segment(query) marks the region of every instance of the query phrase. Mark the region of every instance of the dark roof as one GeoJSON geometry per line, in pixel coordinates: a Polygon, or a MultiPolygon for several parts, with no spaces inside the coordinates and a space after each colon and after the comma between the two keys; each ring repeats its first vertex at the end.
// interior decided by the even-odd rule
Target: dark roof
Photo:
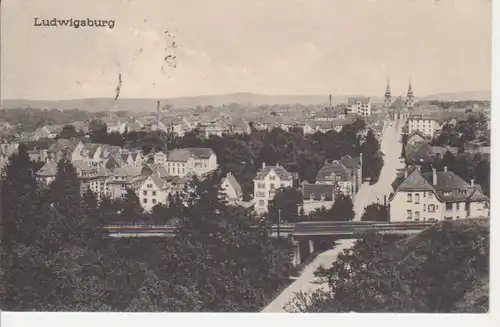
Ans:
{"type": "Polygon", "coordinates": [[[321,200],[322,196],[324,196],[323,200],[328,201],[332,201],[334,197],[334,194],[336,186],[332,184],[316,184],[302,183],[302,191],[303,199],[321,200]]]}
{"type": "Polygon", "coordinates": [[[337,176],[341,176],[341,180],[343,181],[347,180],[351,172],[352,171],[345,166],[339,161],[337,159],[336,161],[328,162],[324,164],[318,172],[316,177],[316,181],[333,181],[329,177],[333,175],[337,176]]]}
{"type": "Polygon", "coordinates": [[[274,171],[278,176],[281,180],[293,180],[293,175],[286,170],[286,169],[281,166],[266,166],[258,172],[254,180],[262,180],[271,172],[269,171],[274,171]]]}
{"type": "Polygon", "coordinates": [[[48,150],[53,143],[54,145],[54,141],[49,139],[43,139],[36,141],[32,141],[22,142],[26,147],[27,150],[48,150]]]}
{"type": "Polygon", "coordinates": [[[342,157],[340,161],[345,167],[352,170],[356,170],[360,168],[359,162],[355,159],[349,155],[346,155],[342,157]]]}
{"type": "Polygon", "coordinates": [[[170,161],[186,161],[191,157],[202,159],[209,159],[212,154],[214,154],[213,150],[209,148],[185,148],[183,149],[176,149],[169,152],[168,152],[167,156],[167,160],[170,161]]]}
{"type": "Polygon", "coordinates": [[[436,185],[433,185],[433,172],[424,173],[422,174],[417,168],[398,186],[397,191],[409,192],[414,191],[431,191],[435,193],[439,200],[446,202],[471,201],[487,201],[488,199],[482,192],[480,185],[472,185],[468,183],[454,173],[450,171],[435,172],[436,176],[436,185]]]}
{"type": "Polygon", "coordinates": [[[432,148],[429,144],[424,142],[425,143],[420,143],[415,146],[411,146],[409,143],[405,148],[406,160],[411,162],[418,163],[430,163],[434,161],[435,155],[432,148]]]}

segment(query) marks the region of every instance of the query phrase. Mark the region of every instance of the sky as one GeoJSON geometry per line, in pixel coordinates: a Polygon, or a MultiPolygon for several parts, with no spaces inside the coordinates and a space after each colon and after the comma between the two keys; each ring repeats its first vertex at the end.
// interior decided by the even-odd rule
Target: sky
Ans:
{"type": "Polygon", "coordinates": [[[1,99],[53,100],[98,97],[114,97],[120,73],[122,81],[120,98],[162,98],[243,92],[282,95],[362,94],[382,97],[388,77],[394,95],[405,94],[411,79],[416,96],[440,93],[491,89],[491,0],[175,0],[2,0],[1,8],[1,99]],[[115,28],[91,27],[34,27],[34,19],[98,19],[115,21],[115,28]],[[176,68],[165,64],[165,56],[176,56],[176,68]]]}

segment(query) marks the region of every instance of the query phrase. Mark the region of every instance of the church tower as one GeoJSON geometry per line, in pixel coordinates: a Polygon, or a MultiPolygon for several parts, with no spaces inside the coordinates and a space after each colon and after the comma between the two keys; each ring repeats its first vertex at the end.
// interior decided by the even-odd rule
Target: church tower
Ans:
{"type": "Polygon", "coordinates": [[[414,102],[414,96],[412,88],[411,79],[410,79],[408,88],[406,104],[407,108],[409,109],[413,108],[414,102]]]}
{"type": "Polygon", "coordinates": [[[387,80],[386,91],[385,89],[384,105],[387,109],[388,108],[390,107],[392,103],[391,92],[390,87],[389,80],[387,80]]]}

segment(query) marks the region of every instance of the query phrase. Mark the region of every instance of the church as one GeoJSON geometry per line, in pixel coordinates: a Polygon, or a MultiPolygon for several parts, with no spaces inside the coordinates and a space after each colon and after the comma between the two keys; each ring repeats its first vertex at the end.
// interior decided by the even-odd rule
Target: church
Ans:
{"type": "Polygon", "coordinates": [[[402,96],[397,97],[393,102],[390,88],[389,79],[387,82],[386,89],[384,97],[384,108],[388,110],[391,119],[396,119],[407,118],[409,113],[414,106],[414,93],[413,93],[411,81],[409,83],[406,99],[403,99],[402,96]]]}

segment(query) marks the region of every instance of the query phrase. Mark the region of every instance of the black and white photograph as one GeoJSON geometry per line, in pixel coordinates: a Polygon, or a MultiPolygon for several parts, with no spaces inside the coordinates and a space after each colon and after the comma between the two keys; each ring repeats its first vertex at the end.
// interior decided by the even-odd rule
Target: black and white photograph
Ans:
{"type": "Polygon", "coordinates": [[[0,210],[0,310],[5,312],[288,313],[463,313],[486,314],[490,312],[490,192],[492,49],[492,0],[90,0],[2,0],[1,7],[0,210]]]}

